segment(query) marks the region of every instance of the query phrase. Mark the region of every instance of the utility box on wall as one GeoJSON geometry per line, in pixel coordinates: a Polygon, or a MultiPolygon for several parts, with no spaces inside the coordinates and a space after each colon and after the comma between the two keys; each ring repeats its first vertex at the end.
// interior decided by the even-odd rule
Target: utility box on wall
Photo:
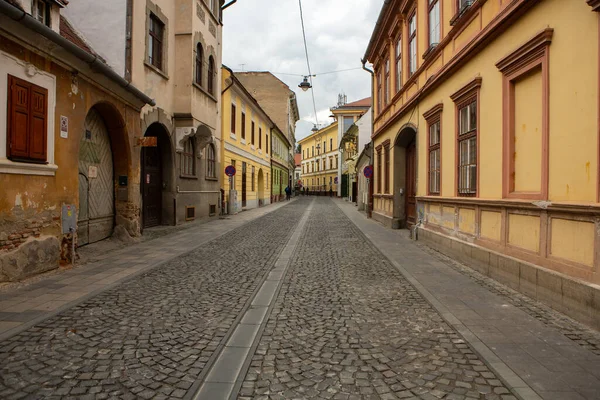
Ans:
{"type": "Polygon", "coordinates": [[[61,218],[62,228],[62,233],[65,234],[74,233],[77,228],[77,216],[76,209],[75,205],[63,205],[62,208],[61,218]]]}

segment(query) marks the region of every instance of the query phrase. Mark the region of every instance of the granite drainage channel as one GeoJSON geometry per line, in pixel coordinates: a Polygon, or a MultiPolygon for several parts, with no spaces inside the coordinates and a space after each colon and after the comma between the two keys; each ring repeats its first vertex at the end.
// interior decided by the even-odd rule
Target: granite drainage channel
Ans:
{"type": "Polygon", "coordinates": [[[211,365],[190,391],[186,399],[201,400],[232,400],[236,399],[272,310],[279,293],[292,256],[312,208],[311,202],[277,260],[274,267],[253,297],[250,304],[242,316],[232,328],[232,332],[224,346],[214,354],[211,365]]]}

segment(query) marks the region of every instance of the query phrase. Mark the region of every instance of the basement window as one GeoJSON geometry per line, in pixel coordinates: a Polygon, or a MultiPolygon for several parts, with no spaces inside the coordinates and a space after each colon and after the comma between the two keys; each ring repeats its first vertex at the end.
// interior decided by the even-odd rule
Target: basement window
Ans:
{"type": "Polygon", "coordinates": [[[195,207],[191,206],[193,207],[186,206],[186,221],[190,221],[195,219],[195,207]]]}

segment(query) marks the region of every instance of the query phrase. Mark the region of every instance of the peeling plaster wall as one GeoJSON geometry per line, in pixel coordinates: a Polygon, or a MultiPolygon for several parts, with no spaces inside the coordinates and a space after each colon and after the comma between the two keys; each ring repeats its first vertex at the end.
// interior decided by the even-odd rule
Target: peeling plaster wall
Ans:
{"type": "MultiPolygon", "coordinates": [[[[54,140],[54,163],[58,167],[53,175],[42,176],[18,173],[0,173],[0,251],[0,258],[20,259],[16,265],[22,266],[21,271],[14,270],[9,274],[11,280],[17,280],[34,273],[42,272],[27,264],[26,259],[31,263],[40,263],[29,256],[20,255],[24,244],[44,241],[45,245],[38,246],[47,256],[56,258],[56,267],[60,261],[69,263],[71,238],[61,234],[60,212],[63,204],[79,205],[78,160],[80,138],[84,131],[84,121],[89,110],[96,105],[106,120],[112,145],[115,165],[115,191],[117,192],[117,175],[128,175],[128,185],[116,200],[116,224],[124,226],[132,236],[140,235],[139,220],[140,214],[139,175],[139,147],[134,147],[134,137],[140,135],[139,111],[120,101],[113,95],[88,82],[80,76],[76,77],[50,60],[32,52],[11,41],[3,39],[0,43],[0,50],[24,61],[25,68],[34,68],[54,76],[56,80],[54,122],[50,127],[54,140]],[[68,138],[60,136],[60,116],[68,117],[68,138]],[[55,238],[47,243],[47,237],[55,238]]],[[[0,270],[0,281],[4,280],[7,275],[0,270]]],[[[44,263],[50,263],[46,256],[44,263]]]]}

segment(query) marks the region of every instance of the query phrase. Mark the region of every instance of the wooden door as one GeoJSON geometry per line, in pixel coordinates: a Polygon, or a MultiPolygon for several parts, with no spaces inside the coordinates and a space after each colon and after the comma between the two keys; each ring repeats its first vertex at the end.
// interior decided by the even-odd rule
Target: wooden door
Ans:
{"type": "Polygon", "coordinates": [[[148,228],[162,224],[161,218],[162,212],[162,167],[160,147],[144,147],[142,150],[142,185],[143,207],[143,224],[144,228],[148,228]]]}
{"type": "Polygon", "coordinates": [[[114,228],[114,179],[112,154],[110,141],[107,128],[100,114],[93,107],[87,115],[84,126],[85,130],[80,140],[79,159],[79,202],[78,225],[78,246],[96,242],[111,236],[114,228]]]}
{"type": "Polygon", "coordinates": [[[407,226],[413,226],[416,222],[416,148],[414,140],[406,149],[406,190],[405,194],[406,198],[405,207],[405,211],[407,226]]]}
{"type": "Polygon", "coordinates": [[[247,203],[247,166],[246,162],[242,162],[242,207],[246,207],[247,203]]]}

